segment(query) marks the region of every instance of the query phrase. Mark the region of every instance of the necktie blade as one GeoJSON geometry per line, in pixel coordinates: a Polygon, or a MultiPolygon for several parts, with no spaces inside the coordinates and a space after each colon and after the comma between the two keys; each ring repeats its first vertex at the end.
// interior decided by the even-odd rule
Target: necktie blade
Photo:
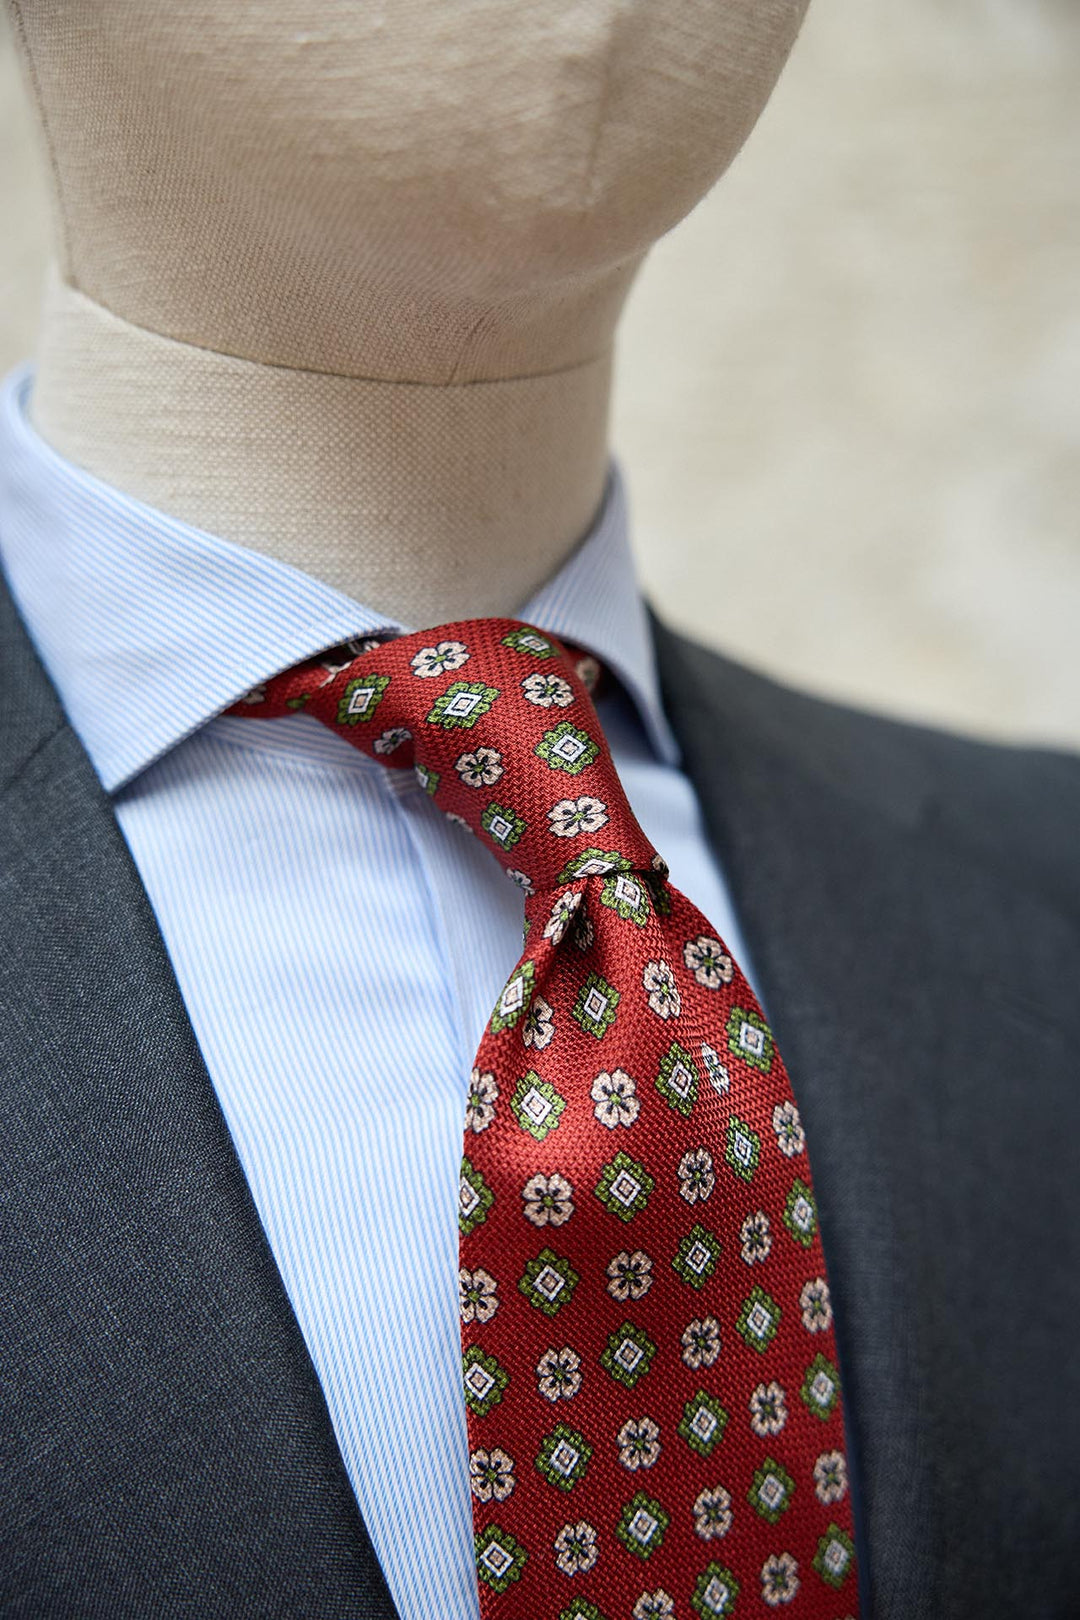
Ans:
{"type": "Polygon", "coordinates": [[[854,1549],[831,1303],[805,1135],[773,1034],[738,967],[705,917],[675,889],[627,803],[587,689],[589,657],[516,620],[463,621],[285,672],[236,708],[261,717],[305,710],[388,767],[412,768],[438,808],[479,836],[526,895],[526,948],[493,1009],[468,1086],[459,1206],[463,1367],[480,1602],[485,1619],[610,1620],[696,1614],[705,1620],[768,1608],[819,1620],[857,1613],[854,1549]]]}

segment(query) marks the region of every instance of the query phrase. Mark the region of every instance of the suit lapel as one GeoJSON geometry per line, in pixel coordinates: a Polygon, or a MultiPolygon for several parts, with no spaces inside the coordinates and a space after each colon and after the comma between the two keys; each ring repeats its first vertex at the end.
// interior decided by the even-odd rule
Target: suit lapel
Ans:
{"type": "Polygon", "coordinates": [[[0,594],[0,850],[0,990],[6,1023],[0,1058],[4,1129],[0,1145],[0,1255],[5,1275],[0,1315],[6,1386],[18,1390],[18,1412],[0,1428],[5,1525],[0,1607],[13,1613],[311,1615],[390,1620],[394,1612],[341,1462],[319,1386],[269,1250],[192,1033],[154,918],[111,811],[3,590],[0,594]]]}
{"type": "MultiPolygon", "coordinates": [[[[1046,1527],[1076,1514],[1080,1358],[1057,1355],[1062,1322],[1080,1319],[1080,1300],[1058,1250],[1077,1230],[1064,1216],[1068,1144],[1080,1130],[1065,1035],[1076,1037],[1077,936],[1034,859],[1026,887],[971,827],[954,828],[933,748],[914,733],[790,694],[682,640],[653,619],[665,700],[726,872],[808,1130],[837,1314],[865,1565],[878,1618],[952,1620],[998,1610],[1036,1615],[1068,1612],[1071,1595],[1052,1586],[1061,1561],[1039,1560],[1046,1527]],[[1053,1422],[1042,1407],[1048,1373],[1054,1377],[1053,1422]]],[[[338,1455],[324,1403],[200,1057],[152,914],[109,807],[3,590],[0,594],[0,991],[7,1024],[0,1059],[5,1127],[0,1146],[0,1340],[19,1407],[0,1431],[5,1523],[0,1598],[16,1612],[244,1615],[392,1617],[392,1607],[338,1455]]]]}
{"type": "Polygon", "coordinates": [[[1070,1612],[1066,1559],[1045,1556],[1047,1524],[1056,1526],[1050,1549],[1071,1545],[1061,1517],[1072,1480],[1070,1522],[1076,1518],[1077,1362],[1065,1324],[1080,1321],[1080,1293],[1054,1242],[1074,1244],[1078,1227],[1072,1206],[1078,1095],[1067,1036],[1077,1039],[1077,927],[1052,894],[1053,857],[1032,849],[1029,873],[1018,869],[1024,838],[993,847],[1013,814],[1029,845],[1036,815],[1070,847],[1066,812],[1010,796],[1023,775],[998,751],[852,713],[782,689],[679,638],[653,618],[664,697],[727,877],[807,1129],[836,1311],[862,1556],[874,1616],[896,1620],[956,1620],[992,1612],[1048,1615],[1070,1612]],[[1043,1406],[1049,1369],[1054,1368],[1056,1424],[1047,1425],[1043,1406]]]}

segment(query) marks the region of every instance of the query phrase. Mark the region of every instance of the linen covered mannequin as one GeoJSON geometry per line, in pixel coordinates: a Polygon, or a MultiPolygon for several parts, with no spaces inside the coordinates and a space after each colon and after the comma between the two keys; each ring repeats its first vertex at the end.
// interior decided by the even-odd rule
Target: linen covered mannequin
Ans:
{"type": "Polygon", "coordinates": [[[250,0],[228,6],[107,0],[55,5],[9,0],[54,179],[58,265],[46,295],[32,413],[36,428],[61,454],[110,483],[192,524],[295,565],[409,626],[517,609],[590,528],[604,489],[613,336],[624,298],[649,246],[697,202],[734,157],[768,96],[797,31],[806,0],[567,0],[524,8],[513,0],[392,0],[374,7],[333,0],[250,0]]]}

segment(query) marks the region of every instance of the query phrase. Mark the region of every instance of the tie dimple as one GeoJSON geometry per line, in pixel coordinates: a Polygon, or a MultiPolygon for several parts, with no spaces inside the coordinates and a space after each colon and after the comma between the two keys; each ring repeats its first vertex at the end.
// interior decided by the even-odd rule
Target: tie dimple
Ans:
{"type": "Polygon", "coordinates": [[[479,835],[526,894],[526,948],[494,1007],[469,1083],[459,1204],[462,1337],[479,1592],[484,1620],[634,1620],[779,1612],[819,1620],[856,1614],[854,1554],[832,1310],[802,1123],[773,1036],[749,987],[706,918],[666,880],[666,867],[632,816],[581,673],[589,673],[552,637],[514,619],[463,621],[309,664],[258,687],[233,712],[266,718],[303,709],[387,766],[411,766],[438,808],[479,835]]]}

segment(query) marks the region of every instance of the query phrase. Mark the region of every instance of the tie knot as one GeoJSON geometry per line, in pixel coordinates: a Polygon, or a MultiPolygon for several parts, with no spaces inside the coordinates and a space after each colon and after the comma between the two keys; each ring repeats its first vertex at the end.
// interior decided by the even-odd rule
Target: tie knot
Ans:
{"type": "Polygon", "coordinates": [[[588,689],[599,666],[533,627],[515,619],[487,618],[459,622],[379,642],[364,641],[283,673],[247,695],[231,712],[264,719],[299,710],[313,715],[377,761],[391,768],[412,768],[436,806],[479,836],[526,894],[545,892],[590,876],[633,871],[667,871],[635,819],[620,784],[588,689]]]}

